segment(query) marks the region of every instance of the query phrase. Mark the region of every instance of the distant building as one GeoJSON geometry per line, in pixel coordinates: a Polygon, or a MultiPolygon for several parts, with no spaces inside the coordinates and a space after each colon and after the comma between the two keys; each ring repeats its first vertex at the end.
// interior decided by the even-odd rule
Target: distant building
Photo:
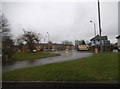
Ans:
{"type": "Polygon", "coordinates": [[[52,43],[47,44],[49,43],[41,43],[39,44],[35,47],[39,47],[41,51],[45,49],[54,50],[64,50],[65,48],[66,47],[62,44],[52,43]]]}
{"type": "MultiPolygon", "coordinates": [[[[40,44],[35,44],[34,47],[35,49],[33,50],[39,51],[43,51],[48,50],[52,51],[59,50],[67,50],[65,49],[72,50],[73,49],[73,45],[71,45],[67,46],[63,44],[53,43],[48,43],[50,44],[46,43],[38,43],[40,44]]],[[[29,49],[28,45],[24,44],[25,45],[17,46],[16,45],[16,49],[19,51],[29,51],[29,49]]]]}
{"type": "Polygon", "coordinates": [[[116,37],[117,41],[117,45],[119,51],[120,49],[120,35],[116,37]]]}
{"type": "MultiPolygon", "coordinates": [[[[96,47],[99,51],[100,49],[100,36],[98,35],[96,36],[91,39],[90,38],[91,44],[90,50],[91,48],[91,50],[95,50],[96,47]]],[[[101,36],[102,45],[103,49],[103,51],[111,51],[111,46],[110,42],[107,37],[108,36],[101,36]]]]}

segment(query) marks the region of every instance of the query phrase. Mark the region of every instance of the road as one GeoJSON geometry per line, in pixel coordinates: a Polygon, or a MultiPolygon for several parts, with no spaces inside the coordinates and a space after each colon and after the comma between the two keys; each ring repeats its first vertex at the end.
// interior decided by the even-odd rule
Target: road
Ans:
{"type": "Polygon", "coordinates": [[[58,51],[53,53],[58,53],[62,55],[60,56],[52,57],[48,58],[38,59],[33,60],[21,61],[14,62],[13,64],[4,65],[2,68],[3,70],[1,71],[5,72],[17,69],[21,68],[30,67],[36,66],[39,65],[43,65],[47,64],[60,62],[72,60],[77,60],[81,58],[92,56],[92,53],[85,52],[71,51],[58,51]]]}

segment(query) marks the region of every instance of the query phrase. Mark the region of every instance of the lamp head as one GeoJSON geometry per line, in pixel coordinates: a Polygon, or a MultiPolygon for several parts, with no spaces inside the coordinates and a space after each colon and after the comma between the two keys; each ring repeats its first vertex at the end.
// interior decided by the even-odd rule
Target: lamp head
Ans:
{"type": "Polygon", "coordinates": [[[90,22],[92,22],[91,19],[90,22]]]}

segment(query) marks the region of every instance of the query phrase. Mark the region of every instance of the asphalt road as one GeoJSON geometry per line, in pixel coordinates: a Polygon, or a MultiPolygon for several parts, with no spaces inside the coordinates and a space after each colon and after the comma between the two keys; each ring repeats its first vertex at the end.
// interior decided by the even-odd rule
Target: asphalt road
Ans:
{"type": "Polygon", "coordinates": [[[5,72],[17,69],[22,68],[35,66],[39,65],[43,65],[47,64],[60,62],[72,60],[78,60],[79,59],[80,61],[80,58],[88,57],[92,55],[92,53],[86,52],[71,51],[58,51],[56,52],[52,52],[54,53],[58,53],[62,55],[60,56],[53,57],[47,58],[32,60],[22,61],[18,61],[11,64],[3,65],[2,68],[3,70],[1,71],[5,72]]]}

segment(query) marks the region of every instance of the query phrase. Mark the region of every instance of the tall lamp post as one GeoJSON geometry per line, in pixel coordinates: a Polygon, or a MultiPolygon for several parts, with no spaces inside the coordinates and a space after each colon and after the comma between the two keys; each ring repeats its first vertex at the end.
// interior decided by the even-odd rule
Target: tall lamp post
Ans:
{"type": "Polygon", "coordinates": [[[75,40],[74,42],[75,44],[74,43],[75,46],[75,50],[76,48],[76,38],[77,37],[73,36],[75,40]]]}
{"type": "Polygon", "coordinates": [[[49,40],[50,42],[49,37],[49,33],[47,31],[48,39],[48,52],[49,50],[49,40]]]}
{"type": "MultiPolygon", "coordinates": [[[[96,28],[95,21],[94,23],[91,19],[90,22],[93,23],[94,27],[94,34],[96,38],[96,28]]],[[[96,39],[94,39],[95,43],[95,51],[97,54],[96,49],[97,51],[96,43],[96,39]]]]}
{"type": "Polygon", "coordinates": [[[95,22],[93,22],[92,20],[89,22],[93,23],[94,26],[94,34],[96,37],[96,27],[95,22]]]}
{"type": "Polygon", "coordinates": [[[48,44],[50,40],[49,39],[49,33],[47,31],[48,39],[48,44]]]}

